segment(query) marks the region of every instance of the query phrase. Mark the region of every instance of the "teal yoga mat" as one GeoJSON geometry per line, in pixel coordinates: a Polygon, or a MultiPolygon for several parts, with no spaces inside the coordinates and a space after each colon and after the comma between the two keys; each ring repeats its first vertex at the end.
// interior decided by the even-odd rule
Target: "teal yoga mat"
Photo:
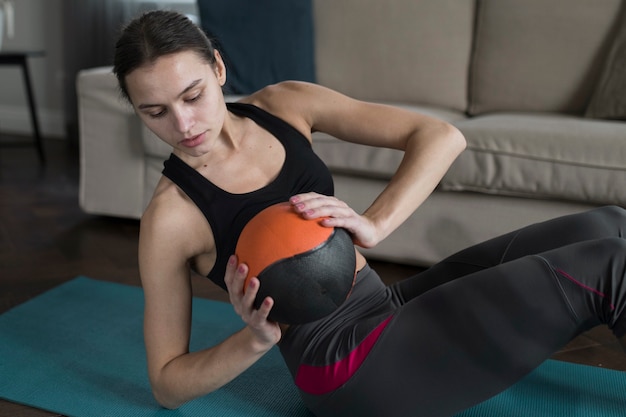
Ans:
{"type": "MultiPolygon", "coordinates": [[[[275,348],[247,372],[217,392],[189,403],[174,411],[159,408],[152,398],[147,380],[142,334],[143,295],[139,288],[79,277],[0,315],[0,398],[72,416],[189,416],[252,417],[267,416],[312,417],[302,405],[279,353],[275,348]]],[[[494,398],[462,413],[457,417],[512,417],[521,416],[614,417],[626,415],[626,373],[555,361],[548,361],[523,380],[494,398]]],[[[229,304],[194,298],[194,316],[191,348],[198,349],[216,343],[243,326],[229,304]]]]}

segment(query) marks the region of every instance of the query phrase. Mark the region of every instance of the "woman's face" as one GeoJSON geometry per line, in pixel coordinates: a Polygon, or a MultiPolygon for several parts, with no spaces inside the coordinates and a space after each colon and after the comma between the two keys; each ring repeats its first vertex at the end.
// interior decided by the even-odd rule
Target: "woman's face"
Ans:
{"type": "Polygon", "coordinates": [[[161,139],[177,150],[191,156],[200,156],[209,151],[221,131],[226,113],[223,94],[221,89],[225,81],[225,69],[220,54],[216,52],[217,64],[211,65],[194,52],[187,51],[160,57],[153,63],[137,68],[126,76],[127,89],[134,109],[145,125],[161,139]]]}

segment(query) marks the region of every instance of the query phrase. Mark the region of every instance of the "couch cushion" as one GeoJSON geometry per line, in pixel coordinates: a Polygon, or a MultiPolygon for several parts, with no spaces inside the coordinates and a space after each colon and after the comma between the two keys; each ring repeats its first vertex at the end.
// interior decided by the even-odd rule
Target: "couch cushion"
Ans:
{"type": "Polygon", "coordinates": [[[626,120],[626,4],[625,6],[619,24],[618,32],[613,40],[611,49],[604,64],[603,71],[586,112],[586,117],[622,120],[626,120]]]}
{"type": "Polygon", "coordinates": [[[147,156],[164,159],[166,159],[172,151],[172,147],[160,139],[151,131],[144,125],[142,123],[141,127],[142,137],[142,141],[144,152],[147,156]]]}
{"type": "Polygon", "coordinates": [[[316,53],[316,76],[319,83],[360,99],[406,102],[416,104],[425,104],[465,111],[467,103],[467,73],[469,64],[474,17],[474,0],[388,0],[314,0],[315,49],[316,53]]]}
{"type": "Polygon", "coordinates": [[[470,115],[496,111],[540,111],[582,114],[591,95],[602,64],[598,57],[606,53],[622,1],[618,0],[591,1],[586,0],[479,0],[476,24],[475,47],[470,75],[470,115]]]}
{"type": "Polygon", "coordinates": [[[473,191],[494,194],[524,196],[557,200],[577,201],[590,203],[626,205],[626,124],[606,121],[592,121],[574,117],[551,115],[501,114],[481,117],[456,124],[467,139],[468,147],[455,162],[440,184],[442,190],[473,191]]]}

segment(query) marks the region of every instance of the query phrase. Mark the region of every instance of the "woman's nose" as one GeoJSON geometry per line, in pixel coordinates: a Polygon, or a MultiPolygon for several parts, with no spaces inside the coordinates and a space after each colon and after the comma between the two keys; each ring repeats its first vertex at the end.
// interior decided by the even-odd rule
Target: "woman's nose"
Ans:
{"type": "Polygon", "coordinates": [[[176,130],[182,133],[189,132],[193,126],[194,122],[193,114],[191,110],[183,109],[179,109],[174,113],[175,119],[176,130]]]}

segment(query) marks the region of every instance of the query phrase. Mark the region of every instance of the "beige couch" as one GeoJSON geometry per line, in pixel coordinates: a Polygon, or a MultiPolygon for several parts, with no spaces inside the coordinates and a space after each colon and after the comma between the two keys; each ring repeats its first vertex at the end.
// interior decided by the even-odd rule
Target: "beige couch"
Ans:
{"type": "MultiPolygon", "coordinates": [[[[318,82],[358,98],[389,103],[442,118],[456,125],[465,135],[469,145],[442,181],[437,191],[403,226],[378,247],[369,251],[371,257],[415,264],[428,265],[461,248],[529,223],[606,204],[626,205],[626,122],[600,119],[619,116],[611,83],[619,86],[619,76],[607,60],[626,52],[619,28],[626,25],[623,0],[441,0],[314,0],[316,72],[318,82]]],[[[110,67],[83,71],[78,76],[81,146],[80,206],[89,213],[139,218],[151,194],[170,149],[148,133],[118,96],[110,67]]],[[[348,145],[324,134],[315,134],[314,147],[334,173],[337,195],[358,210],[366,208],[386,183],[402,156],[398,152],[348,145]]]]}

